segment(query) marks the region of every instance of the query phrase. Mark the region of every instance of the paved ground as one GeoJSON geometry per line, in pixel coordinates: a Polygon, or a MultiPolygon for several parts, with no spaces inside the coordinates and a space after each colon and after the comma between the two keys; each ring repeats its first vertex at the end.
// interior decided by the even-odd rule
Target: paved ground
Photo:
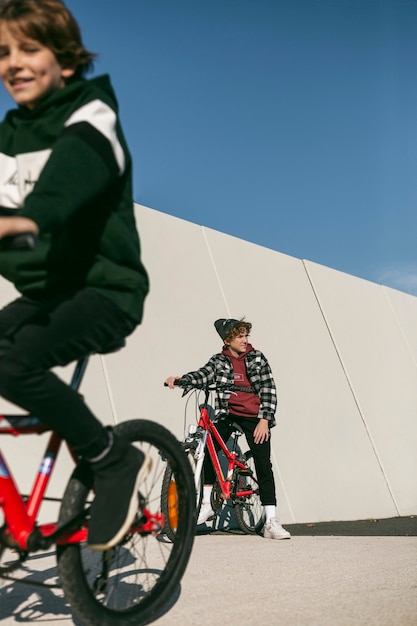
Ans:
{"type": "MultiPolygon", "coordinates": [[[[165,614],[153,622],[154,626],[211,626],[217,623],[229,626],[240,626],[244,624],[292,626],[417,626],[417,516],[399,519],[287,526],[294,537],[287,541],[273,541],[228,531],[200,532],[196,537],[192,556],[181,586],[165,614]]],[[[0,586],[0,624],[6,626],[14,624],[37,623],[49,626],[70,626],[74,623],[59,589],[47,589],[12,583],[0,586]]],[[[52,554],[41,556],[30,564],[45,580],[54,580],[54,558],[52,554]]]]}

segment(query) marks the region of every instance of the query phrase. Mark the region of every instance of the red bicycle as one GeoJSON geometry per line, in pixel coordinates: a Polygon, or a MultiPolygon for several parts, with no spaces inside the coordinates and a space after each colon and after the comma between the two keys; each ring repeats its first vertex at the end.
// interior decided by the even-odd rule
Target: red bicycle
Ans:
{"type": "MultiPolygon", "coordinates": [[[[232,444],[229,449],[219,433],[213,420],[214,412],[209,402],[210,392],[220,390],[219,386],[208,386],[203,389],[195,386],[198,411],[197,424],[192,424],[182,446],[194,474],[194,484],[197,516],[202,503],[204,479],[203,466],[205,454],[209,454],[215,471],[216,481],[213,487],[211,498],[211,507],[217,516],[224,505],[232,506],[237,522],[241,530],[248,534],[259,534],[265,522],[264,510],[260,500],[259,487],[252,451],[241,452],[238,441],[243,432],[238,424],[234,423],[234,431],[231,436],[232,444]],[[204,402],[200,405],[198,395],[199,390],[204,392],[204,402]],[[224,462],[220,461],[214,442],[218,444],[224,462]]],[[[176,499],[175,476],[167,466],[162,484],[161,499],[161,508],[165,515],[166,526],[164,530],[168,537],[173,540],[178,532],[175,516],[170,514],[170,510],[176,508],[176,499]]],[[[222,385],[222,389],[237,390],[241,387],[222,385]]],[[[183,395],[192,390],[193,386],[187,383],[183,395]]],[[[183,387],[180,380],[173,383],[179,387],[183,387]]]]}
{"type": "MultiPolygon", "coordinates": [[[[0,505],[4,515],[4,524],[0,531],[0,576],[7,579],[34,552],[48,550],[56,544],[58,573],[64,593],[75,615],[87,626],[139,626],[154,620],[171,598],[179,583],[189,560],[194,538],[195,506],[193,495],[193,476],[178,440],[164,427],[151,421],[141,419],[123,422],[115,427],[115,432],[141,448],[152,460],[152,470],[140,489],[139,498],[140,505],[134,523],[119,545],[105,552],[95,552],[88,549],[86,541],[88,533],[89,511],[94,492],[93,475],[88,465],[82,462],[77,464],[64,493],[57,522],[37,524],[37,519],[42,502],[47,499],[45,495],[62,441],[56,432],[50,432],[42,459],[30,493],[25,496],[20,493],[4,456],[0,451],[0,505]],[[168,522],[160,506],[161,482],[168,468],[175,481],[176,489],[175,511],[176,533],[172,541],[167,541],[163,530],[168,522]]],[[[46,433],[49,429],[39,418],[28,415],[1,415],[0,420],[0,435],[19,436],[46,433]]],[[[72,388],[78,391],[90,357],[84,357],[76,363],[71,382],[72,388]]],[[[108,353],[123,346],[109,346],[108,353]]],[[[4,246],[11,247],[9,241],[4,246]]]]}

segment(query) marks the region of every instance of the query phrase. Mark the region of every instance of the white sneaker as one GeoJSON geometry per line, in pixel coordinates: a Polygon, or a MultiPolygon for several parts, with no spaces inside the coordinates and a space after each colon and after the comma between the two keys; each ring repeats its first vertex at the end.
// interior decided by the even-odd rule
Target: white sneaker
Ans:
{"type": "Polygon", "coordinates": [[[263,534],[264,538],[277,539],[290,539],[291,537],[290,533],[281,526],[277,518],[272,518],[266,522],[263,528],[263,534]]]}
{"type": "Polygon", "coordinates": [[[199,514],[197,521],[197,525],[205,523],[205,522],[214,517],[214,512],[211,507],[211,503],[207,502],[202,502],[199,514]]]}

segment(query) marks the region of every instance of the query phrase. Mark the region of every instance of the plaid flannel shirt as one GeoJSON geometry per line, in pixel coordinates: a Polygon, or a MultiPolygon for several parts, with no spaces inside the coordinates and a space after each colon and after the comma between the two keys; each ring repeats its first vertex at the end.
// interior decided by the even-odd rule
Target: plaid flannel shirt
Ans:
{"type": "MultiPolygon", "coordinates": [[[[277,407],[277,396],[276,387],[270,366],[262,352],[252,349],[244,357],[248,379],[254,391],[260,397],[260,404],[258,418],[268,419],[270,428],[276,425],[275,414],[277,407]]],[[[234,370],[230,360],[224,353],[217,353],[202,368],[186,374],[181,377],[181,381],[188,382],[195,386],[200,387],[212,384],[234,385],[234,370]]],[[[228,414],[228,404],[231,391],[221,390],[216,392],[215,408],[217,417],[222,417],[228,414]]]]}

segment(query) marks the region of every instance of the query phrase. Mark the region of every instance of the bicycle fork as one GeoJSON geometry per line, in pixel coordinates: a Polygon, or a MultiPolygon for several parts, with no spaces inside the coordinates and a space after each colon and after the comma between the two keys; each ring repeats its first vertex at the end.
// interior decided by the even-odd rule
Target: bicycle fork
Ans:
{"type": "Polygon", "coordinates": [[[200,483],[201,477],[205,454],[207,437],[208,433],[193,424],[189,428],[189,434],[186,440],[194,450],[193,455],[196,462],[194,473],[194,478],[196,489],[197,490],[200,483]]]}

